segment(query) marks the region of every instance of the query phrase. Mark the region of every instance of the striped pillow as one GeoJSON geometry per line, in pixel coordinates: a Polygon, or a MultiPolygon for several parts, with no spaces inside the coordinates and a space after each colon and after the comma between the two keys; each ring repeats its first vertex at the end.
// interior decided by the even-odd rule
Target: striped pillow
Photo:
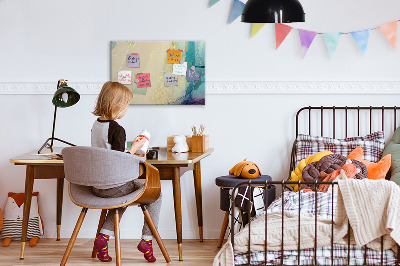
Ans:
{"type": "Polygon", "coordinates": [[[384,135],[383,131],[378,131],[362,137],[354,137],[342,139],[335,139],[327,137],[322,137],[299,134],[296,140],[295,153],[295,160],[296,166],[303,159],[320,151],[327,150],[337,154],[340,154],[347,157],[350,152],[358,146],[361,146],[364,152],[364,159],[371,162],[378,162],[381,158],[385,143],[384,142],[384,135]]]}

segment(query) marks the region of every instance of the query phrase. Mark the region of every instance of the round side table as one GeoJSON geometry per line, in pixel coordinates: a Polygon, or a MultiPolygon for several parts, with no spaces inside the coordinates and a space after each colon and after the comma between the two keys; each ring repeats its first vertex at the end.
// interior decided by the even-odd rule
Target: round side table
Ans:
{"type": "MultiPolygon", "coordinates": [[[[239,177],[232,175],[225,176],[216,177],[215,181],[216,185],[220,187],[220,209],[225,212],[224,220],[223,221],[219,239],[217,246],[219,248],[221,247],[223,242],[226,231],[228,225],[230,212],[230,190],[240,183],[245,182],[250,180],[253,181],[261,181],[265,182],[266,180],[273,181],[271,177],[267,175],[262,175],[254,179],[247,179],[239,177]]],[[[267,206],[274,201],[275,197],[275,187],[271,186],[268,190],[267,206]]]]}

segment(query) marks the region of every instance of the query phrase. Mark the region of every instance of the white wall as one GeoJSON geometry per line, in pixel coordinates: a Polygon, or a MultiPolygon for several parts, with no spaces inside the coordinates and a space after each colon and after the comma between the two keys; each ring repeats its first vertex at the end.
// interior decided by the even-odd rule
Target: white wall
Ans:
{"type": "MultiPolygon", "coordinates": [[[[209,10],[208,0],[86,1],[58,1],[0,0],[0,82],[56,82],[60,77],[75,82],[103,82],[109,79],[110,67],[110,40],[206,40],[207,81],[334,81],[399,81],[398,70],[399,53],[392,50],[379,31],[372,31],[367,55],[363,57],[349,35],[343,36],[334,60],[330,60],[321,36],[317,37],[305,59],[301,58],[297,31],[291,33],[278,51],[274,50],[275,43],[273,25],[267,25],[250,41],[251,26],[237,21],[231,25],[227,24],[231,0],[222,0],[209,10]]],[[[284,178],[288,170],[290,147],[294,137],[294,113],[304,105],[398,105],[399,95],[356,95],[276,94],[228,95],[207,94],[206,106],[131,106],[126,116],[120,122],[126,129],[129,138],[133,138],[143,127],[153,133],[153,145],[165,146],[167,136],[178,133],[189,134],[192,124],[206,123],[211,145],[216,151],[202,162],[204,229],[206,238],[218,238],[223,215],[219,208],[219,192],[214,182],[215,177],[226,174],[235,163],[246,157],[259,165],[263,174],[270,174],[276,181],[284,178]]],[[[49,95],[26,95],[1,94],[0,102],[0,207],[4,207],[7,191],[23,192],[25,171],[24,166],[14,166],[8,162],[9,158],[37,149],[50,134],[53,108],[49,95]]],[[[400,2],[387,0],[378,2],[370,0],[338,1],[329,3],[325,1],[303,0],[307,22],[293,26],[316,31],[347,31],[373,27],[397,19],[400,2]]],[[[91,124],[95,118],[91,115],[96,95],[82,95],[81,101],[74,107],[59,110],[56,136],[79,145],[89,145],[91,124]]],[[[55,237],[56,180],[40,180],[35,182],[34,190],[40,192],[40,209],[46,228],[46,237],[55,237]]],[[[197,238],[197,222],[192,177],[189,172],[182,177],[183,237],[197,238]]],[[[173,205],[171,183],[163,180],[162,187],[164,199],[159,228],[163,238],[175,238],[175,221],[172,215],[173,205]]],[[[139,208],[130,208],[121,223],[123,238],[139,238],[142,220],[139,208]]],[[[71,203],[65,190],[61,237],[70,237],[80,209],[71,203]]],[[[81,231],[79,237],[92,237],[97,223],[99,212],[90,211],[81,231]]]]}

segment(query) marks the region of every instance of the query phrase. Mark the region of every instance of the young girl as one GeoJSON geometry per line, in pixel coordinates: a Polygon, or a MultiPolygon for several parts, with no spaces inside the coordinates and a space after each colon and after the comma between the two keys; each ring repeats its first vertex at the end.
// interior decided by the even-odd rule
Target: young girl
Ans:
{"type": "MultiPolygon", "coordinates": [[[[91,146],[98,147],[125,152],[125,146],[126,136],[124,128],[114,120],[122,118],[126,114],[130,102],[133,96],[131,91],[125,86],[117,82],[106,82],[103,86],[97,100],[96,106],[93,114],[100,117],[93,124],[91,132],[91,146]]],[[[114,225],[113,216],[116,210],[109,210],[99,235],[94,242],[95,247],[97,250],[97,256],[99,260],[108,262],[113,260],[108,254],[108,241],[110,236],[114,236],[114,225]]],[[[136,176],[132,176],[132,181],[116,187],[93,187],[93,194],[102,198],[120,197],[131,193],[136,190],[140,189],[145,184],[135,181],[136,176]]],[[[139,251],[144,252],[144,258],[150,262],[155,262],[156,258],[153,255],[152,242],[152,233],[146,221],[145,220],[142,232],[142,239],[137,247],[139,251]]],[[[147,205],[147,207],[156,226],[158,226],[159,216],[162,198],[161,194],[157,201],[147,205]]],[[[136,152],[143,146],[146,141],[144,138],[136,138],[128,151],[134,156],[142,157],[146,155],[137,155],[136,152]]],[[[117,209],[119,210],[120,220],[127,207],[117,209]]]]}

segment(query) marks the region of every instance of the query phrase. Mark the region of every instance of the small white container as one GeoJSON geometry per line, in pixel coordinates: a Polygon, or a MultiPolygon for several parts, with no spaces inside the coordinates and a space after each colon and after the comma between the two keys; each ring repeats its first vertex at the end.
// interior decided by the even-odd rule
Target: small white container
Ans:
{"type": "Polygon", "coordinates": [[[146,140],[146,141],[142,147],[143,148],[141,148],[135,152],[137,153],[135,154],[145,154],[147,152],[149,145],[150,137],[150,133],[145,129],[143,129],[141,133],[137,136],[140,138],[145,138],[146,140]]]}

